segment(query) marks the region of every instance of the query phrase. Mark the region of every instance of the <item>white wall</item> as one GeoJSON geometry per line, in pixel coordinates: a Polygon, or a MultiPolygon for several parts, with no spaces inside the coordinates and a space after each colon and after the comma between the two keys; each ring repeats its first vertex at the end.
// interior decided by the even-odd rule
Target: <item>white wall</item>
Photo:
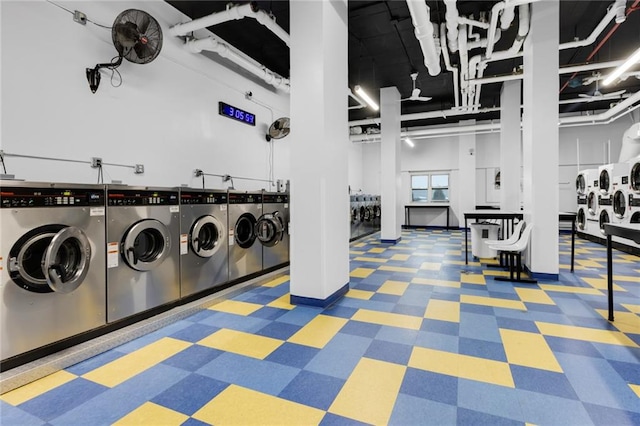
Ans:
{"type": "MultiPolygon", "coordinates": [[[[131,165],[139,163],[145,166],[145,174],[135,175],[131,169],[104,166],[105,183],[117,179],[124,183],[157,186],[202,185],[192,174],[196,167],[208,173],[265,179],[269,178],[269,146],[264,137],[271,120],[289,114],[289,97],[259,84],[202,55],[189,53],[182,49],[182,41],[168,33],[169,26],[189,19],[162,0],[140,2],[122,2],[104,1],[90,2],[60,1],[65,8],[83,11],[91,21],[110,26],[117,15],[125,9],[136,8],[147,11],[158,20],[165,35],[161,54],[151,63],[142,65],[125,62],[118,69],[122,76],[122,86],[112,87],[108,73],[103,73],[98,92],[91,94],[84,69],[108,61],[117,54],[111,40],[111,31],[89,23],[85,26],[75,23],[70,13],[44,1],[2,1],[1,31],[2,87],[2,148],[6,153],[83,160],[101,156],[104,162],[131,165]],[[218,100],[257,114],[255,127],[233,121],[218,114],[218,100]],[[269,107],[264,107],[244,98],[245,91],[251,91],[255,100],[269,107]]],[[[97,183],[97,170],[83,164],[25,159],[6,156],[7,171],[25,180],[97,183]]],[[[274,179],[289,178],[289,137],[274,142],[274,179]]],[[[234,179],[236,189],[253,189],[268,188],[268,183],[234,179]]],[[[206,177],[206,187],[227,188],[220,178],[206,177]]],[[[205,30],[196,33],[201,37],[209,33],[205,30]]]]}

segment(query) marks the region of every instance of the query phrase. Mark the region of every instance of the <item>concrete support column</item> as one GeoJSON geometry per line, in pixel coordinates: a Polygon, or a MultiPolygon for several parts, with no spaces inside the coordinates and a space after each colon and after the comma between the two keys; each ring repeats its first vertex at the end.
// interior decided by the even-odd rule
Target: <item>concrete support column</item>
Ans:
{"type": "Polygon", "coordinates": [[[520,124],[521,118],[520,110],[521,98],[521,81],[507,81],[503,83],[500,102],[501,111],[500,116],[501,131],[500,136],[500,209],[508,211],[516,211],[520,209],[520,189],[522,156],[521,151],[521,128],[520,124]]]}
{"type": "Polygon", "coordinates": [[[300,1],[290,2],[291,42],[290,48],[291,90],[290,104],[291,116],[291,215],[290,290],[292,303],[302,303],[325,307],[348,291],[349,275],[349,237],[348,152],[350,143],[349,139],[346,88],[348,84],[348,59],[347,4],[346,0],[318,1],[300,1]]]}
{"type": "Polygon", "coordinates": [[[400,94],[396,87],[389,87],[380,89],[381,117],[381,143],[380,147],[381,161],[381,242],[395,243],[401,240],[402,215],[403,209],[400,195],[401,187],[400,162],[400,142],[401,123],[400,94]]]}
{"type": "MultiPolygon", "coordinates": [[[[469,134],[464,134],[459,136],[458,178],[458,185],[456,185],[457,195],[451,193],[450,196],[455,196],[458,202],[458,211],[460,212],[459,223],[464,224],[464,213],[475,210],[476,200],[476,137],[475,133],[470,132],[469,134]]],[[[466,120],[459,123],[460,126],[470,126],[475,124],[475,120],[466,120]]]]}
{"type": "Polygon", "coordinates": [[[530,32],[524,44],[524,74],[523,155],[524,177],[524,199],[525,221],[535,224],[531,237],[527,265],[534,274],[540,277],[555,278],[559,273],[558,217],[559,209],[559,173],[558,88],[559,0],[550,0],[532,3],[530,32]]]}

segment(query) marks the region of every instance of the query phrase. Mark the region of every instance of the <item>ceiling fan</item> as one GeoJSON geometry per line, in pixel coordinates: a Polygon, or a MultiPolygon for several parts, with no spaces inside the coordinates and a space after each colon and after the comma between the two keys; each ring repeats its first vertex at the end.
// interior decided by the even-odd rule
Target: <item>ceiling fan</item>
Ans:
{"type": "Polygon", "coordinates": [[[408,101],[406,100],[415,101],[429,101],[433,98],[432,97],[428,97],[420,96],[421,90],[421,89],[416,87],[416,81],[418,74],[417,72],[410,74],[412,81],[413,88],[410,97],[408,98],[401,99],[401,101],[408,101]]]}
{"type": "Polygon", "coordinates": [[[598,75],[594,75],[593,79],[595,79],[596,85],[596,89],[592,95],[588,94],[578,94],[579,97],[588,99],[587,102],[591,102],[599,100],[608,99],[624,94],[627,90],[621,90],[613,92],[607,93],[603,93],[599,91],[599,86],[600,74],[596,74],[598,75]]]}

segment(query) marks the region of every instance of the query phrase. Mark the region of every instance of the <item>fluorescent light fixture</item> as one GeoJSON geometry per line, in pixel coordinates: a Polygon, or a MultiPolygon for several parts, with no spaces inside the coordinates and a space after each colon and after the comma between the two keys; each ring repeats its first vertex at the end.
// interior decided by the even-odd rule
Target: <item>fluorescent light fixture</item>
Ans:
{"type": "Polygon", "coordinates": [[[603,81],[603,85],[606,86],[610,84],[619,77],[626,71],[634,65],[640,61],[640,47],[621,65],[617,68],[603,81]]]}
{"type": "Polygon", "coordinates": [[[407,144],[411,147],[413,148],[415,146],[414,142],[409,139],[410,138],[406,138],[404,139],[407,144]]]}
{"type": "Polygon", "coordinates": [[[379,107],[373,99],[358,85],[355,86],[355,91],[371,108],[375,110],[379,110],[379,107]]]}

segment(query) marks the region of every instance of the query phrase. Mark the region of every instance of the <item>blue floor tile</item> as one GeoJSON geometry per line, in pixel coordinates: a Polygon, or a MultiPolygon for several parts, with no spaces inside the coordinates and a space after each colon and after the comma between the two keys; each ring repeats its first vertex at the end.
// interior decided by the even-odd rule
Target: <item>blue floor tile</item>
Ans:
{"type": "Polygon", "coordinates": [[[458,379],[454,377],[425,371],[412,368],[407,368],[403,382],[400,389],[400,393],[413,396],[425,400],[435,401],[453,406],[457,406],[458,392],[458,379]]]}
{"type": "Polygon", "coordinates": [[[238,315],[221,312],[217,312],[217,313],[199,322],[199,323],[215,327],[224,328],[251,333],[256,331],[268,324],[269,321],[262,319],[248,316],[238,315]]]}
{"type": "Polygon", "coordinates": [[[511,389],[506,387],[484,383],[463,379],[459,379],[458,386],[458,407],[495,416],[522,422],[531,421],[525,417],[521,408],[519,394],[511,389]]]}
{"type": "Polygon", "coordinates": [[[110,350],[81,362],[72,366],[67,369],[67,371],[73,374],[80,376],[86,373],[104,365],[121,357],[126,355],[118,351],[110,350]]]}
{"type": "Polygon", "coordinates": [[[427,400],[400,393],[397,398],[389,423],[389,425],[399,426],[416,425],[452,425],[457,423],[457,411],[456,407],[441,403],[427,400]]]}
{"type": "Polygon", "coordinates": [[[577,400],[578,398],[571,384],[564,375],[565,374],[514,365],[510,365],[513,379],[517,388],[520,389],[544,393],[555,396],[568,399],[577,400]]]}
{"type": "Polygon", "coordinates": [[[522,422],[511,419],[500,417],[477,411],[462,408],[458,408],[457,413],[457,424],[462,425],[470,425],[505,426],[522,426],[522,422]]]}
{"type": "Polygon", "coordinates": [[[171,366],[192,372],[203,366],[222,354],[224,352],[219,350],[198,345],[194,345],[163,361],[163,364],[171,366]]]}
{"type": "Polygon", "coordinates": [[[370,358],[385,361],[402,365],[407,365],[414,346],[390,342],[385,342],[378,340],[374,340],[365,353],[364,356],[370,358]]]}
{"type": "Polygon", "coordinates": [[[285,342],[267,357],[266,360],[288,366],[303,369],[320,350],[315,348],[310,347],[287,342],[285,342]]]}
{"type": "Polygon", "coordinates": [[[458,350],[460,354],[486,359],[490,359],[496,361],[507,362],[507,360],[503,345],[499,343],[491,342],[470,338],[460,337],[459,339],[458,350]]]}
{"type": "Polygon", "coordinates": [[[301,371],[284,389],[279,396],[286,399],[323,410],[327,410],[329,408],[344,384],[344,380],[329,376],[307,371],[301,371]]]}
{"type": "Polygon", "coordinates": [[[273,321],[290,311],[289,310],[276,308],[266,306],[254,312],[249,316],[273,321]]]}
{"type": "Polygon", "coordinates": [[[158,395],[152,399],[152,402],[190,416],[216,396],[228,386],[229,384],[197,374],[191,374],[182,380],[158,395]]]}
{"type": "Polygon", "coordinates": [[[39,418],[24,411],[19,408],[15,407],[0,400],[0,419],[2,420],[2,424],[10,425],[31,426],[41,426],[46,424],[46,422],[39,418]]]}
{"type": "Polygon", "coordinates": [[[180,330],[175,333],[173,333],[170,337],[181,340],[194,343],[210,335],[219,330],[220,328],[197,323],[189,326],[180,330]]]}
{"type": "Polygon", "coordinates": [[[373,338],[377,335],[381,328],[381,326],[376,324],[372,324],[358,321],[350,321],[344,325],[340,331],[340,333],[344,334],[348,334],[357,336],[373,338]]]}
{"type": "Polygon", "coordinates": [[[370,426],[366,423],[363,423],[355,420],[330,413],[326,413],[319,425],[320,426],[370,426]]]}
{"type": "Polygon", "coordinates": [[[525,418],[528,423],[543,425],[543,424],[556,425],[589,425],[593,424],[586,410],[581,402],[549,395],[521,390],[518,390],[520,402],[525,418]]]}
{"type": "Polygon", "coordinates": [[[275,321],[266,325],[254,334],[264,336],[282,340],[286,340],[288,339],[303,327],[297,325],[281,322],[275,321]]]}
{"type": "Polygon", "coordinates": [[[360,360],[370,345],[372,340],[368,338],[338,333],[306,366],[305,370],[312,371],[321,374],[327,375],[341,379],[346,380],[360,360]]]}
{"type": "Polygon", "coordinates": [[[300,326],[304,326],[305,325],[314,318],[322,311],[320,308],[316,308],[299,305],[292,310],[279,317],[277,321],[280,322],[292,324],[300,326]]]}
{"type": "Polygon", "coordinates": [[[595,405],[587,403],[583,404],[591,419],[595,425],[605,425],[628,426],[635,426],[640,425],[640,414],[637,412],[633,412],[595,405]]]}
{"type": "MultiPolygon", "coordinates": [[[[502,340],[498,328],[496,318],[492,315],[487,315],[467,312],[461,310],[460,317],[460,337],[473,338],[490,342],[502,343],[502,340]]],[[[466,304],[462,304],[463,307],[466,304]]]]}

